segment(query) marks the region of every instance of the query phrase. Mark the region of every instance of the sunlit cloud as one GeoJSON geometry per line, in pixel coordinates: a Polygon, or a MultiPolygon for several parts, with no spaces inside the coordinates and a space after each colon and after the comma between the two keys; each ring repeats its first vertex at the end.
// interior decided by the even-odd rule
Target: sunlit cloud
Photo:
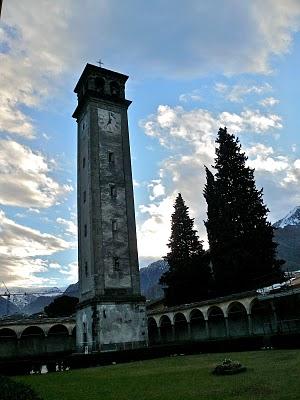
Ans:
{"type": "Polygon", "coordinates": [[[0,204],[14,206],[34,208],[46,208],[52,206],[63,196],[74,189],[68,184],[61,184],[52,178],[48,160],[40,153],[34,152],[28,147],[11,140],[0,140],[0,204]]]}
{"type": "Polygon", "coordinates": [[[1,279],[8,283],[19,284],[42,284],[47,282],[48,278],[39,276],[38,273],[46,272],[48,268],[48,262],[44,257],[72,248],[73,244],[53,235],[40,232],[41,231],[17,223],[6,216],[6,214],[0,209],[0,273],[1,279]]]}

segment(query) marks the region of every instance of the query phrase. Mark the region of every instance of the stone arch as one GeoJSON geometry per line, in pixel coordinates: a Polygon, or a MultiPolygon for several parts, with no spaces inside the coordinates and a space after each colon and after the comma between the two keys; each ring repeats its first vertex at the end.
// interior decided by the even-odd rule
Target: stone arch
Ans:
{"type": "Polygon", "coordinates": [[[276,323],[273,312],[271,304],[267,301],[260,301],[255,298],[251,305],[251,312],[252,330],[253,334],[261,335],[274,333],[276,330],[276,323]]]}
{"type": "Polygon", "coordinates": [[[175,340],[178,341],[184,341],[189,339],[188,326],[187,320],[184,314],[180,312],[177,312],[174,316],[174,324],[175,340]]]}
{"type": "Polygon", "coordinates": [[[7,327],[2,327],[4,328],[0,328],[0,359],[4,359],[8,357],[14,357],[19,354],[18,353],[18,342],[17,337],[18,339],[17,333],[15,330],[7,327]]]}
{"type": "Polygon", "coordinates": [[[228,306],[227,310],[228,324],[229,336],[233,336],[236,337],[241,336],[245,336],[249,335],[247,311],[245,307],[241,302],[237,301],[232,301],[228,306]]]}
{"type": "Polygon", "coordinates": [[[48,336],[68,336],[69,334],[69,332],[66,326],[62,324],[58,324],[51,326],[49,330],[48,331],[48,336]]]}
{"type": "Polygon", "coordinates": [[[111,81],[113,82],[110,82],[110,92],[112,96],[120,97],[118,96],[120,96],[120,92],[121,92],[119,83],[115,81],[111,81]]]}
{"type": "Polygon", "coordinates": [[[191,332],[191,339],[194,340],[202,340],[207,338],[206,324],[204,316],[201,310],[197,309],[192,309],[189,315],[190,326],[191,332]]]}
{"type": "Polygon", "coordinates": [[[224,314],[221,308],[217,306],[212,306],[207,310],[208,320],[209,334],[210,338],[218,338],[225,337],[227,336],[225,319],[224,314]]]}
{"type": "Polygon", "coordinates": [[[69,331],[67,327],[63,324],[56,324],[51,326],[48,332],[46,344],[47,346],[47,352],[51,353],[60,352],[64,351],[71,347],[72,349],[73,345],[73,342],[75,342],[75,338],[74,338],[69,335],[69,331]]]}
{"type": "Polygon", "coordinates": [[[41,327],[37,326],[28,326],[22,331],[19,344],[22,349],[22,353],[25,355],[37,355],[41,354],[46,353],[46,342],[45,333],[41,327]]]}
{"type": "Polygon", "coordinates": [[[167,315],[163,315],[160,319],[160,323],[159,323],[161,335],[161,339],[164,343],[173,341],[173,333],[172,324],[170,319],[167,315]]]}
{"type": "Polygon", "coordinates": [[[153,317],[149,317],[148,320],[148,331],[149,343],[151,344],[155,344],[159,342],[159,332],[158,327],[156,321],[153,317]]]}
{"type": "Polygon", "coordinates": [[[5,340],[12,339],[17,339],[17,334],[13,329],[9,328],[1,328],[0,331],[0,341],[1,339],[5,340]]]}
{"type": "Polygon", "coordinates": [[[28,337],[45,337],[45,333],[41,327],[37,326],[28,326],[22,331],[21,335],[21,339],[28,337]]]}

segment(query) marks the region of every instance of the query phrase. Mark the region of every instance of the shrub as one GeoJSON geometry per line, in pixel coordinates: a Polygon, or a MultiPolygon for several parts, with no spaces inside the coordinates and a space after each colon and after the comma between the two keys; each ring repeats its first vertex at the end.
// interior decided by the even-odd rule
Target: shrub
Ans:
{"type": "Polygon", "coordinates": [[[29,386],[23,383],[15,381],[10,378],[2,376],[0,376],[0,387],[1,392],[0,396],[1,400],[42,400],[40,396],[35,393],[29,386]]]}
{"type": "Polygon", "coordinates": [[[240,363],[237,361],[233,361],[230,359],[224,359],[222,363],[217,365],[216,366],[213,371],[214,374],[219,375],[230,375],[246,371],[246,367],[245,367],[240,363]]]}

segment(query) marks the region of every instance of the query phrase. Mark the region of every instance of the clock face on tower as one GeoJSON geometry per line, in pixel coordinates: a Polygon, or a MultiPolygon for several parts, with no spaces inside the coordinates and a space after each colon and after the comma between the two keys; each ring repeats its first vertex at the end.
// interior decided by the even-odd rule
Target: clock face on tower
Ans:
{"type": "Polygon", "coordinates": [[[98,108],[98,124],[101,129],[105,131],[113,133],[117,133],[120,132],[121,124],[121,117],[120,113],[115,112],[104,109],[102,109],[98,108]]]}

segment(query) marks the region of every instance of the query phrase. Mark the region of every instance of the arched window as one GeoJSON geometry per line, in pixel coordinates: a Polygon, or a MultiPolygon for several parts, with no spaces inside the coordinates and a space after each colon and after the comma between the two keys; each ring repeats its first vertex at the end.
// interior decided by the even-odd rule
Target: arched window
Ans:
{"type": "Polygon", "coordinates": [[[120,87],[118,83],[114,81],[113,80],[110,84],[110,91],[112,96],[115,96],[119,97],[120,95],[120,87]]]}

